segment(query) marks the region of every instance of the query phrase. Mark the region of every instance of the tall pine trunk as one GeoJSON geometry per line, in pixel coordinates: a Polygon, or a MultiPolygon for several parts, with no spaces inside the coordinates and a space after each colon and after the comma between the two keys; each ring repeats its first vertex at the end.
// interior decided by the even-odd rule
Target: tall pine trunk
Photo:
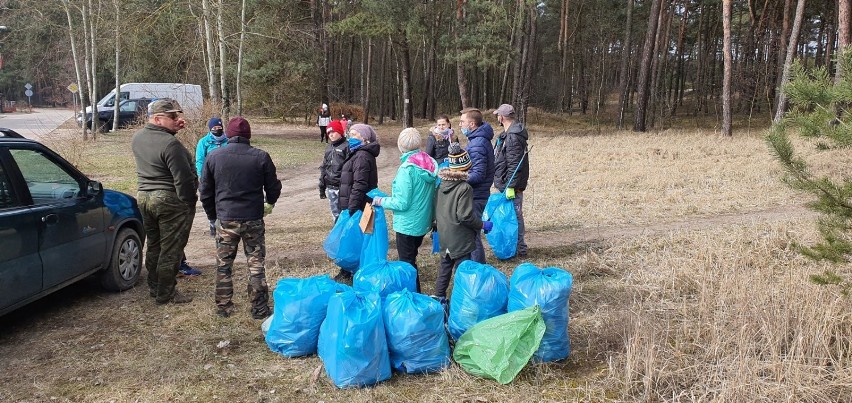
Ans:
{"type": "Polygon", "coordinates": [[[661,2],[661,0],[651,0],[651,5],[643,50],[643,55],[641,60],[638,83],[637,107],[635,111],[633,131],[643,132],[646,131],[646,117],[649,95],[651,76],[652,59],[654,55],[655,42],[658,24],[661,2]]]}
{"type": "Polygon", "coordinates": [[[722,134],[726,136],[732,136],[731,96],[731,75],[732,71],[731,26],[732,0],[723,0],[723,50],[724,68],[723,79],[722,102],[722,134]]]}

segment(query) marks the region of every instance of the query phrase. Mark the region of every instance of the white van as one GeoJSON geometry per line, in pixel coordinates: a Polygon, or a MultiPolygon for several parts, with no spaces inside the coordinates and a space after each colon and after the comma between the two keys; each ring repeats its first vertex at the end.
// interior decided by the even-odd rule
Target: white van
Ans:
{"type": "MultiPolygon", "coordinates": [[[[201,109],[203,104],[203,99],[200,85],[179,83],[126,83],[119,86],[120,92],[119,97],[121,101],[129,99],[149,98],[147,99],[170,98],[177,100],[188,117],[193,118],[200,116],[201,109]]],[[[97,102],[99,112],[112,111],[115,105],[115,88],[110,93],[97,102]]],[[[77,122],[82,125],[84,113],[77,113],[77,122]]],[[[85,115],[89,115],[92,110],[90,105],[85,110],[85,115]]]]}

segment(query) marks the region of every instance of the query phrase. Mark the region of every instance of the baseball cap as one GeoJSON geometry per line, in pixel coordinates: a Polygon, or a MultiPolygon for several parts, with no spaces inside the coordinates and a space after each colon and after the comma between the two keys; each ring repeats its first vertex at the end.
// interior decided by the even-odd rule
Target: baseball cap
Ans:
{"type": "Polygon", "coordinates": [[[148,111],[150,115],[164,113],[168,113],[183,112],[180,106],[176,100],[169,98],[161,98],[149,104],[148,111]]]}
{"type": "Polygon", "coordinates": [[[515,111],[512,105],[508,104],[501,104],[493,113],[494,115],[498,115],[506,117],[510,117],[515,115],[515,111]]]}

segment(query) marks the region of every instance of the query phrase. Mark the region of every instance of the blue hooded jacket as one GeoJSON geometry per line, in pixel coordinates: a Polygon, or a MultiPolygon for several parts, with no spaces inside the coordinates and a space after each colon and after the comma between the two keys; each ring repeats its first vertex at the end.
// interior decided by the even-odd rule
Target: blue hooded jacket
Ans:
{"type": "Polygon", "coordinates": [[[476,200],[485,200],[489,199],[491,186],[494,179],[495,169],[495,161],[494,150],[491,141],[494,135],[493,129],[486,121],[482,125],[468,135],[468,143],[465,149],[469,154],[471,162],[471,167],[468,172],[469,176],[467,181],[471,186],[473,190],[473,198],[476,200]]]}

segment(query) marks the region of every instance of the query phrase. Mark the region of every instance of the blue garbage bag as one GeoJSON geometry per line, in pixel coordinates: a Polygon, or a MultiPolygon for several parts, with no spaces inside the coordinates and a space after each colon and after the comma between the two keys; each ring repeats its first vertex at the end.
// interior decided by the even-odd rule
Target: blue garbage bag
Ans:
{"type": "Polygon", "coordinates": [[[439,235],[437,231],[433,230],[431,233],[432,249],[432,254],[436,254],[440,253],[440,250],[439,235]]]}
{"type": "MultiPolygon", "coordinates": [[[[360,261],[360,268],[373,263],[387,261],[389,245],[387,221],[385,215],[385,209],[379,206],[373,206],[374,216],[374,230],[372,234],[364,234],[361,250],[360,261]]],[[[379,197],[388,197],[376,187],[368,192],[367,195],[372,198],[379,197]]]]}
{"type": "Polygon", "coordinates": [[[351,272],[355,272],[359,266],[362,243],[364,236],[360,229],[359,224],[363,212],[357,210],[351,217],[348,210],[344,210],[340,214],[335,224],[329,234],[323,242],[323,246],[329,258],[334,260],[334,263],[343,269],[351,272]]]}
{"type": "Polygon", "coordinates": [[[317,343],[320,326],[325,318],[329,299],[336,293],[351,289],[350,287],[336,282],[327,275],[322,275],[303,279],[295,278],[280,279],[273,293],[274,308],[268,330],[264,339],[271,350],[288,357],[294,357],[315,354],[317,350],[317,343]]]}
{"type": "Polygon", "coordinates": [[[444,324],[444,310],[438,301],[430,297],[404,289],[387,296],[383,303],[383,316],[392,368],[405,373],[426,373],[439,371],[449,366],[450,362],[450,352],[448,339],[444,324]]]}
{"type": "Polygon", "coordinates": [[[493,229],[485,236],[494,254],[498,259],[505,260],[514,257],[516,253],[518,238],[518,222],[513,200],[506,199],[505,193],[495,193],[490,196],[484,209],[482,219],[493,222],[493,229]]]}
{"type": "Polygon", "coordinates": [[[328,376],[338,388],[369,386],[391,378],[391,372],[387,342],[382,317],[381,301],[377,293],[362,293],[352,290],[336,294],[330,298],[326,318],[319,329],[318,354],[323,363],[328,376]]]}
{"type": "Polygon", "coordinates": [[[454,278],[452,294],[450,300],[450,310],[448,322],[449,331],[454,340],[458,340],[465,331],[477,323],[490,318],[507,312],[508,281],[505,275],[494,267],[470,260],[461,263],[457,269],[454,278]]]}
{"type": "Polygon", "coordinates": [[[364,292],[374,292],[379,294],[382,299],[391,293],[405,289],[416,292],[416,286],[417,272],[415,268],[407,262],[399,261],[380,261],[361,267],[355,274],[353,280],[353,286],[356,290],[364,292]]]}
{"type": "Polygon", "coordinates": [[[546,325],[546,330],[540,345],[534,356],[535,360],[545,362],[566,359],[570,352],[570,341],[568,332],[569,314],[569,298],[571,293],[573,281],[571,273],[556,267],[539,268],[530,263],[525,263],[518,266],[511,275],[508,308],[509,312],[520,310],[536,305],[540,306],[542,316],[546,325]]]}

